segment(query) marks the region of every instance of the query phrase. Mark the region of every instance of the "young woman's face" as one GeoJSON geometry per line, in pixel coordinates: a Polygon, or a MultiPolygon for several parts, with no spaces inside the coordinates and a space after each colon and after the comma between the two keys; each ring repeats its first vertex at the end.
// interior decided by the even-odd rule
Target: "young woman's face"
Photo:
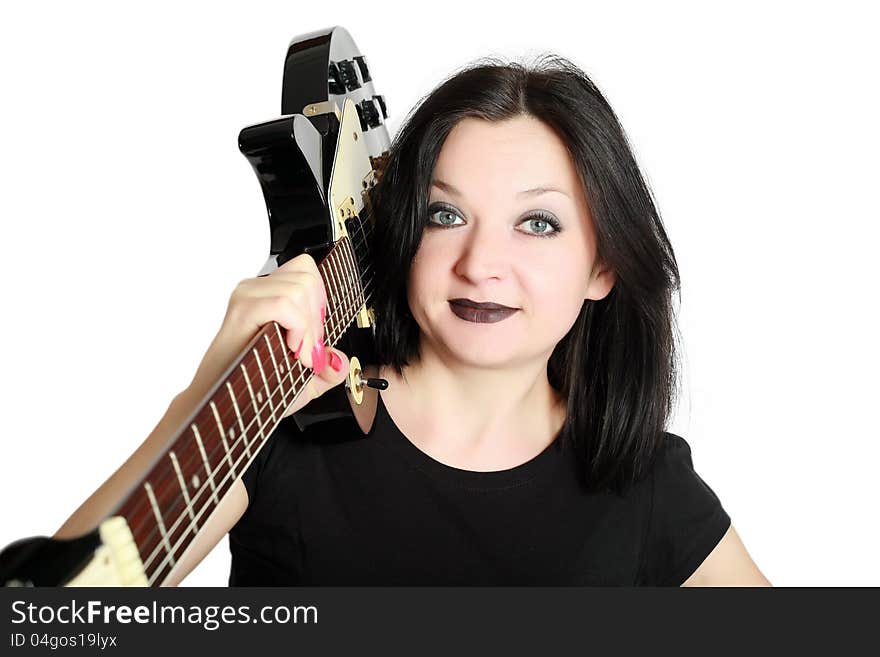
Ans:
{"type": "Polygon", "coordinates": [[[422,348],[432,347],[441,358],[482,367],[500,367],[526,363],[537,358],[546,358],[574,324],[585,299],[602,299],[613,286],[613,274],[600,268],[590,277],[596,255],[596,239],[587,203],[576,169],[563,142],[545,123],[525,115],[501,122],[489,122],[472,118],[463,119],[454,127],[442,147],[429,191],[427,224],[411,269],[408,284],[408,301],[412,313],[421,330],[422,348]],[[515,310],[506,312],[478,312],[450,302],[455,299],[497,303],[515,310]]]}

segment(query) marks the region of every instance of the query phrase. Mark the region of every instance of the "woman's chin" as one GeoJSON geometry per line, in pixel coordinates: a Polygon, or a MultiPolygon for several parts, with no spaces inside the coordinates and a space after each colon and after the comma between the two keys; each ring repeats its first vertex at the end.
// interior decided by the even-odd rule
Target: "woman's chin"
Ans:
{"type": "Polygon", "coordinates": [[[444,344],[444,351],[448,354],[444,359],[466,366],[483,368],[500,369],[512,365],[523,356],[521,341],[503,340],[496,336],[489,338],[479,336],[444,344]]]}

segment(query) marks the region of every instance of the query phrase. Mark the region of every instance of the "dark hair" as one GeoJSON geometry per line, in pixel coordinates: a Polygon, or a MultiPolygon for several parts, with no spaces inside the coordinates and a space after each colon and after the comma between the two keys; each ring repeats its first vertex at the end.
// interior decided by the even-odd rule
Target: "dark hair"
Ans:
{"type": "Polygon", "coordinates": [[[377,360],[401,373],[402,367],[419,357],[419,329],[408,308],[406,287],[411,263],[419,246],[426,220],[429,185],[442,145],[454,126],[466,116],[497,122],[525,114],[539,119],[556,132],[569,149],[583,185],[596,230],[598,259],[616,273],[612,291],[599,301],[586,300],[573,327],[555,348],[548,362],[548,380],[567,402],[567,416],[559,440],[561,446],[575,449],[582,483],[588,491],[610,490],[622,495],[632,483],[645,478],[661,445],[677,391],[676,332],[672,298],[680,283],[676,259],[648,187],[638,167],[625,134],[608,102],[585,73],[565,58],[546,54],[531,66],[485,58],[462,69],[433,90],[410,112],[392,143],[379,180],[370,197],[376,218],[374,242],[376,337],[377,360]]]}

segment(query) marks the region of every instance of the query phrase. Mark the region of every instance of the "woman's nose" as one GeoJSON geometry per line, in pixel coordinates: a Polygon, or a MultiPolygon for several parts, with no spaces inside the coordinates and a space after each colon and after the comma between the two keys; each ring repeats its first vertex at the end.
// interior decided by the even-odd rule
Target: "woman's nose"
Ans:
{"type": "Polygon", "coordinates": [[[504,226],[494,225],[487,221],[476,221],[464,240],[460,241],[461,249],[456,263],[455,270],[458,275],[476,281],[491,278],[505,278],[510,268],[512,255],[512,245],[509,241],[509,237],[504,226]]]}

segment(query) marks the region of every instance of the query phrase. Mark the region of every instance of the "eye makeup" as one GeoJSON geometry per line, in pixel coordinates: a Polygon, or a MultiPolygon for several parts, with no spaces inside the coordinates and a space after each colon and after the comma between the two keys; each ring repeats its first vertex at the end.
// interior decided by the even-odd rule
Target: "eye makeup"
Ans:
{"type": "MultiPolygon", "coordinates": [[[[544,210],[535,210],[528,213],[521,219],[520,224],[532,222],[540,222],[550,226],[554,230],[547,232],[524,231],[530,235],[541,238],[550,238],[555,237],[563,230],[560,222],[555,216],[544,210]]],[[[444,202],[433,202],[428,205],[427,227],[445,229],[452,228],[465,224],[461,223],[445,223],[432,220],[435,215],[442,213],[463,219],[462,213],[453,206],[444,202]]]]}

